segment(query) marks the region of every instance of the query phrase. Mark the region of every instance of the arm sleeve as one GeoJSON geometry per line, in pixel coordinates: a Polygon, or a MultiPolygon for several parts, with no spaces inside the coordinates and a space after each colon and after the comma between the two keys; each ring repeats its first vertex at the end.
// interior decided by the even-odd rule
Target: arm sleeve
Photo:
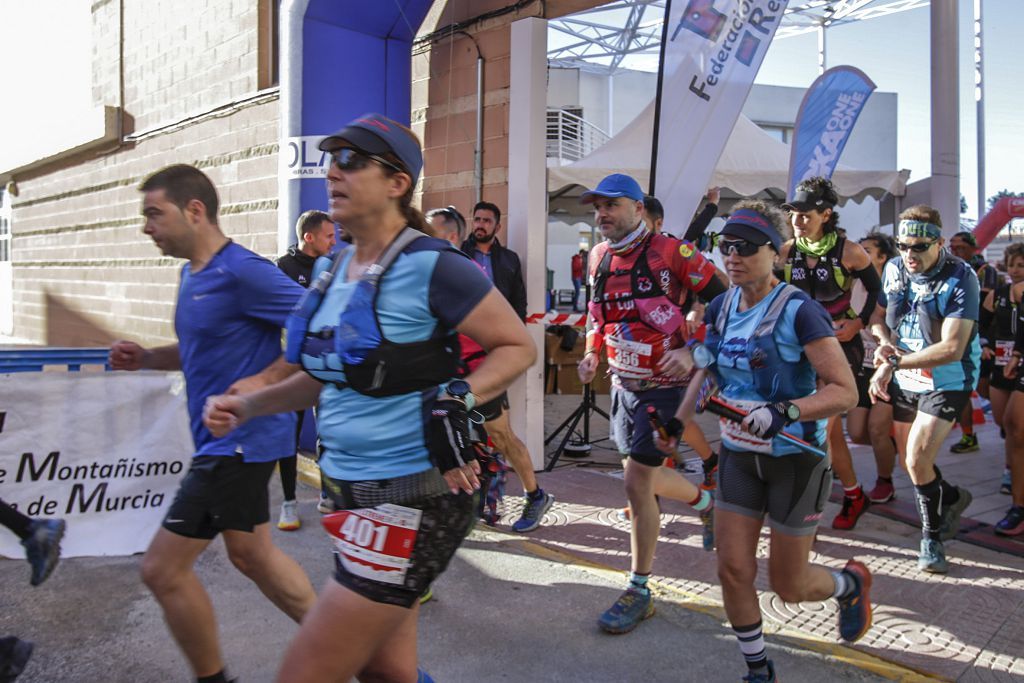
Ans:
{"type": "Polygon", "coordinates": [[[717,278],[714,264],[698,251],[695,245],[686,241],[680,241],[673,238],[666,238],[667,241],[659,244],[659,252],[666,260],[673,274],[682,283],[682,287],[698,294],[702,301],[708,302],[724,290],[717,278]]]}
{"type": "Polygon", "coordinates": [[[254,254],[238,262],[235,274],[238,279],[243,309],[248,316],[264,321],[276,326],[283,327],[287,317],[303,294],[305,289],[292,280],[281,270],[268,260],[254,254]]]}
{"type": "Polygon", "coordinates": [[[801,302],[796,312],[794,323],[796,336],[800,344],[804,346],[818,339],[835,336],[831,318],[821,304],[807,297],[801,302]]]}
{"type": "Polygon", "coordinates": [[[430,309],[447,329],[455,329],[493,288],[492,283],[478,265],[463,254],[447,250],[439,253],[430,281],[428,297],[430,309]]]}
{"type": "Polygon", "coordinates": [[[859,279],[865,288],[866,296],[864,305],[858,316],[866,329],[869,325],[871,316],[875,309],[879,299],[879,294],[881,290],[881,281],[879,276],[873,265],[869,264],[868,266],[853,273],[855,277],[859,279]]]}
{"type": "Polygon", "coordinates": [[[683,238],[684,240],[696,243],[704,234],[707,228],[718,212],[718,205],[713,203],[707,203],[700,213],[695,217],[689,226],[683,238]]]}

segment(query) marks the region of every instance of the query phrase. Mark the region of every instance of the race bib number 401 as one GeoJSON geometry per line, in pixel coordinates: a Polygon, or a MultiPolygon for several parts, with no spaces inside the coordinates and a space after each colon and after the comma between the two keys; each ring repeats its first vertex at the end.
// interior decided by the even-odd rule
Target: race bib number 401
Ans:
{"type": "Polygon", "coordinates": [[[321,523],[333,539],[342,564],[351,574],[370,580],[396,585],[403,585],[419,528],[422,514],[421,510],[390,504],[385,504],[376,507],[343,511],[324,516],[321,523]]]}

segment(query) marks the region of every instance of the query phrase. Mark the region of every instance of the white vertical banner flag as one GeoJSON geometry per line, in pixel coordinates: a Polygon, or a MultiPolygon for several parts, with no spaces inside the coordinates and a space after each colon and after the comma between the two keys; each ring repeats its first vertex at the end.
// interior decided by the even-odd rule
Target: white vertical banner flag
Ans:
{"type": "MultiPolygon", "coordinates": [[[[63,557],[133,554],[145,550],[159,526],[194,453],[185,398],[184,382],[180,373],[44,372],[0,374],[0,499],[32,517],[65,518],[68,527],[61,547],[63,557]]],[[[16,536],[0,528],[0,556],[24,560],[25,553],[16,536]]]]}
{"type": "Polygon", "coordinates": [[[667,225],[676,226],[680,234],[685,230],[702,197],[784,13],[789,0],[670,0],[666,9],[666,27],[653,159],[654,193],[664,206],[667,225]]]}

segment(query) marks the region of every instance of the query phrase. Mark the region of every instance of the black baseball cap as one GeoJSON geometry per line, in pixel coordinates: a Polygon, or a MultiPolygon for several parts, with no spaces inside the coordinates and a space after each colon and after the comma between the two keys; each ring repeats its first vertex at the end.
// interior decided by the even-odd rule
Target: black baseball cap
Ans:
{"type": "Polygon", "coordinates": [[[369,154],[381,155],[391,153],[400,160],[401,164],[411,177],[414,186],[423,167],[422,152],[418,143],[396,122],[380,114],[368,113],[355,119],[339,130],[323,139],[318,146],[321,151],[332,152],[350,145],[369,154]]]}
{"type": "Polygon", "coordinates": [[[826,197],[824,192],[807,189],[796,189],[792,198],[788,202],[783,204],[781,208],[791,211],[805,212],[813,210],[823,210],[827,208],[833,208],[835,204],[826,197]]]}

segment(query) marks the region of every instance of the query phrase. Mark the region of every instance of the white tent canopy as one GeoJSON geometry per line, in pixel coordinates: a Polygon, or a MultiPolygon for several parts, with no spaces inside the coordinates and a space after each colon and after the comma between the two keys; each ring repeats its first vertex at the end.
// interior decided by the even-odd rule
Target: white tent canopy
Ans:
{"type": "MultiPolygon", "coordinates": [[[[721,156],[709,185],[729,189],[741,196],[753,196],[767,189],[773,190],[779,197],[785,194],[790,157],[790,146],[776,139],[741,114],[721,156]]],[[[593,188],[608,174],[617,172],[631,175],[646,189],[649,185],[649,179],[655,106],[653,100],[639,115],[616,135],[583,159],[567,166],[553,166],[548,169],[548,192],[558,192],[574,185],[593,188]]],[[[879,199],[886,193],[896,196],[904,196],[909,175],[908,170],[856,170],[840,164],[831,179],[841,197],[860,201],[869,196],[879,199]]]]}

